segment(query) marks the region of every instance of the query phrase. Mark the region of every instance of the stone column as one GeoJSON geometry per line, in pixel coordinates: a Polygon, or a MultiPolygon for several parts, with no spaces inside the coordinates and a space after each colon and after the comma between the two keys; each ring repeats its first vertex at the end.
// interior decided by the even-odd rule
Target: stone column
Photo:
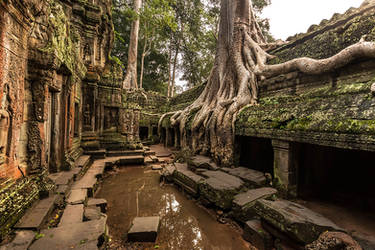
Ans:
{"type": "Polygon", "coordinates": [[[272,144],[274,151],[274,173],[275,181],[279,190],[285,193],[292,196],[296,196],[296,173],[295,168],[293,165],[293,152],[291,149],[291,143],[287,141],[276,140],[272,140],[272,144]]]}

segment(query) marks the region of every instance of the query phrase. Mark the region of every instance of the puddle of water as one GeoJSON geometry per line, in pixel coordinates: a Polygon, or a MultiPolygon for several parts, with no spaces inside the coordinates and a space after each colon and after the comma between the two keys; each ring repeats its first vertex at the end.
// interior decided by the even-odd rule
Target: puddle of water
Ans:
{"type": "Polygon", "coordinates": [[[137,216],[161,216],[161,221],[160,228],[156,244],[161,249],[191,249],[224,250],[233,249],[238,250],[245,249],[249,249],[249,244],[241,238],[240,233],[227,225],[220,224],[205,210],[197,206],[194,201],[188,199],[173,186],[168,186],[160,187],[159,182],[159,176],[157,173],[148,171],[142,167],[134,167],[130,168],[124,168],[114,175],[108,177],[103,181],[102,186],[97,195],[97,197],[108,199],[108,224],[110,229],[110,233],[114,240],[119,240],[123,239],[130,226],[131,221],[137,216]]]}

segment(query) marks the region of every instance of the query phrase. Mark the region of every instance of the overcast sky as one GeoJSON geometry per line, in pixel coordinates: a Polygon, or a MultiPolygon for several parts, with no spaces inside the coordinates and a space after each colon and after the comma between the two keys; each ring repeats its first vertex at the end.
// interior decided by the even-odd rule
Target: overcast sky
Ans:
{"type": "Polygon", "coordinates": [[[270,19],[271,33],[276,39],[284,39],[297,33],[305,33],[312,24],[319,24],[324,19],[330,19],[334,13],[343,13],[351,7],[359,7],[364,0],[272,0],[272,4],[263,10],[263,14],[262,16],[270,19]]]}

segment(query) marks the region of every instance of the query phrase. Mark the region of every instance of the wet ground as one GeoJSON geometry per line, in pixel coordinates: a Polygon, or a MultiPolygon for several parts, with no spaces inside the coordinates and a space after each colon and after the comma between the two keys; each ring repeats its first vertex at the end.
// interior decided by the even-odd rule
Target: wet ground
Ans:
{"type": "Polygon", "coordinates": [[[241,238],[241,230],[229,224],[220,224],[212,214],[204,208],[197,205],[196,201],[189,199],[184,195],[175,187],[171,185],[160,185],[158,172],[151,170],[151,167],[134,166],[119,169],[109,174],[104,180],[96,197],[105,198],[108,202],[108,222],[111,238],[110,249],[188,249],[227,250],[232,249],[236,250],[249,249],[250,245],[241,238]],[[161,225],[156,244],[127,244],[124,237],[130,226],[131,221],[137,216],[155,216],[157,215],[161,217],[161,225]]]}

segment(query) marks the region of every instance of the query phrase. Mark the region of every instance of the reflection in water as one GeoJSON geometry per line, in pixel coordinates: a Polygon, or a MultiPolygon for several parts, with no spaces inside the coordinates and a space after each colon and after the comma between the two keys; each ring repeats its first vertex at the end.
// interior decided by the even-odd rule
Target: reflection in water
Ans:
{"type": "Polygon", "coordinates": [[[139,216],[152,216],[159,215],[161,219],[159,232],[156,244],[162,249],[206,249],[226,249],[224,250],[234,249],[239,250],[244,249],[248,249],[248,244],[242,238],[240,234],[232,229],[228,226],[220,224],[205,211],[197,206],[194,201],[188,199],[184,196],[173,186],[159,187],[159,175],[154,172],[146,171],[141,167],[121,169],[117,174],[105,179],[98,196],[107,199],[108,203],[108,222],[111,234],[114,239],[122,239],[129,228],[131,222],[137,214],[136,201],[138,199],[139,211],[139,216]],[[136,195],[138,189],[138,198],[136,195]]]}

